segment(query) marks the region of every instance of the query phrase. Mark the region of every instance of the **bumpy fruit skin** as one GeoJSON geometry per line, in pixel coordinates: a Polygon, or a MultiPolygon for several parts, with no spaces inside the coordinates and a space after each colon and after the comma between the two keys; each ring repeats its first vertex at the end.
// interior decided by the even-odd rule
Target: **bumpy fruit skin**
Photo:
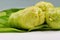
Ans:
{"type": "Polygon", "coordinates": [[[46,2],[42,1],[38,3],[34,6],[36,6],[40,8],[44,11],[46,11],[50,8],[54,8],[53,4],[52,4],[48,2],[46,2]]]}
{"type": "Polygon", "coordinates": [[[52,8],[54,9],[49,9],[46,13],[46,21],[50,28],[51,27],[53,29],[60,29],[60,8],[52,8]]]}
{"type": "Polygon", "coordinates": [[[38,25],[40,25],[44,23],[45,17],[45,16],[41,9],[37,7],[32,6],[32,7],[25,8],[25,9],[17,12],[13,14],[9,17],[9,21],[8,21],[11,26],[16,26],[17,28],[30,29],[36,27],[38,25]]]}

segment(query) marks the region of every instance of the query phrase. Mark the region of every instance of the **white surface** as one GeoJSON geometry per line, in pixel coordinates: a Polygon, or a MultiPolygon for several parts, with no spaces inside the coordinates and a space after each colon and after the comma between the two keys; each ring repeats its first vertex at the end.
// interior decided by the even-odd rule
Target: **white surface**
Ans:
{"type": "Polygon", "coordinates": [[[45,32],[35,32],[23,33],[0,33],[0,40],[60,40],[60,31],[56,31],[52,32],[54,31],[48,32],[49,31],[45,32]]]}

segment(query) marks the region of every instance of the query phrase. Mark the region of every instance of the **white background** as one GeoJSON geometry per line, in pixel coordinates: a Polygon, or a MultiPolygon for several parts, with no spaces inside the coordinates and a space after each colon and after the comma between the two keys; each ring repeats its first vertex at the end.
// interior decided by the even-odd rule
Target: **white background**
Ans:
{"type": "Polygon", "coordinates": [[[2,10],[12,8],[21,8],[22,6],[22,8],[34,5],[38,2],[41,1],[51,2],[51,3],[55,5],[53,6],[60,6],[60,0],[0,0],[0,10],[2,10]]]}
{"type": "Polygon", "coordinates": [[[45,32],[47,31],[43,32],[39,31],[41,32],[35,32],[23,33],[0,33],[0,40],[60,40],[60,31],[49,31],[45,32]]]}

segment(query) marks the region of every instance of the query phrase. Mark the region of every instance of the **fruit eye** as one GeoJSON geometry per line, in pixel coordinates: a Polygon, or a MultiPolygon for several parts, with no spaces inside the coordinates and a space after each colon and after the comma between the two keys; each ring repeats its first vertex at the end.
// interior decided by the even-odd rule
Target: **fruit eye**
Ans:
{"type": "Polygon", "coordinates": [[[51,18],[48,19],[51,21],[53,21],[53,19],[51,18]]]}

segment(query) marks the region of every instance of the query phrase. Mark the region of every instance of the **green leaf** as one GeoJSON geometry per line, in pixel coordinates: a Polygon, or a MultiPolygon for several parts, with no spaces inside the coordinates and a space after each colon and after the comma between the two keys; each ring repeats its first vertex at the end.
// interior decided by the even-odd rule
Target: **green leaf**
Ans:
{"type": "Polygon", "coordinates": [[[10,9],[4,10],[1,12],[6,12],[7,15],[5,16],[10,16],[11,14],[20,10],[23,10],[25,8],[12,8],[10,9]]]}
{"type": "Polygon", "coordinates": [[[6,28],[10,27],[8,23],[8,19],[11,14],[20,10],[23,10],[25,8],[10,8],[12,9],[8,9],[0,11],[0,28],[6,28]]]}
{"type": "Polygon", "coordinates": [[[11,32],[17,32],[21,33],[22,32],[26,32],[24,30],[20,30],[13,28],[0,28],[0,33],[4,32],[2,33],[11,32]]]}
{"type": "Polygon", "coordinates": [[[36,26],[36,27],[29,30],[27,31],[37,30],[35,31],[40,30],[42,29],[42,30],[46,29],[44,30],[51,29],[47,27],[49,26],[47,24],[43,24],[43,25],[36,26]]]}

